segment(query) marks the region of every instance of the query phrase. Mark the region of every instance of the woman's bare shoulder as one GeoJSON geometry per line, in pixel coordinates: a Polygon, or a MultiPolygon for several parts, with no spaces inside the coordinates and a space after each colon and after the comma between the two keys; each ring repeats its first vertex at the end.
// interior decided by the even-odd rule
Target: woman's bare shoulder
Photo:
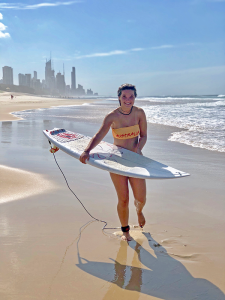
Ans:
{"type": "Polygon", "coordinates": [[[117,109],[114,110],[108,113],[105,117],[104,121],[107,122],[112,122],[110,123],[114,122],[115,118],[117,117],[118,113],[117,109]]]}
{"type": "Polygon", "coordinates": [[[110,112],[105,116],[108,118],[112,118],[112,119],[118,116],[118,108],[110,112]]]}
{"type": "Polygon", "coordinates": [[[134,106],[135,111],[141,116],[145,115],[145,113],[143,109],[139,107],[134,106]]]}

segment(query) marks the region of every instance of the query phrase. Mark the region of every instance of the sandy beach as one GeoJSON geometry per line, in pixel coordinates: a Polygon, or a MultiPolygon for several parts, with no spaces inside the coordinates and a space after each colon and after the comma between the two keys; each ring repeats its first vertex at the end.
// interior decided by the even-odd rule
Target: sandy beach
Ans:
{"type": "Polygon", "coordinates": [[[0,103],[1,107],[0,116],[0,121],[8,121],[17,120],[19,119],[11,114],[11,113],[17,111],[27,110],[29,109],[48,108],[53,106],[68,105],[79,105],[85,103],[89,103],[95,101],[92,99],[72,99],[54,98],[31,95],[25,95],[18,93],[13,93],[14,98],[12,100],[11,97],[11,93],[7,92],[3,92],[1,93],[0,94],[0,103]]]}
{"type": "MultiPolygon", "coordinates": [[[[224,218],[225,206],[225,191],[224,180],[225,158],[223,153],[196,148],[167,140],[174,128],[167,126],[148,124],[148,141],[144,149],[144,155],[189,173],[190,177],[172,180],[147,180],[147,202],[144,211],[147,222],[144,230],[135,227],[137,220],[132,194],[130,202],[130,223],[132,227],[131,236],[135,239],[128,244],[119,240],[119,229],[101,231],[104,223],[93,221],[69,190],[49,151],[48,143],[42,133],[36,137],[34,133],[47,123],[37,125],[31,121],[21,120],[10,114],[11,112],[65,105],[78,105],[95,101],[91,99],[61,99],[38,97],[18,94],[11,101],[9,93],[0,93],[1,154],[0,163],[1,192],[0,197],[0,232],[1,236],[0,251],[0,300],[48,299],[57,300],[86,299],[101,300],[119,299],[140,300],[144,299],[189,300],[225,300],[225,222],[224,218]]],[[[71,187],[92,215],[108,222],[108,227],[120,227],[116,209],[117,202],[116,194],[108,173],[80,162],[59,151],[56,155],[58,162],[63,170],[71,187]]],[[[81,126],[85,134],[92,135],[98,129],[99,124],[87,124],[83,122],[81,126]]]]}

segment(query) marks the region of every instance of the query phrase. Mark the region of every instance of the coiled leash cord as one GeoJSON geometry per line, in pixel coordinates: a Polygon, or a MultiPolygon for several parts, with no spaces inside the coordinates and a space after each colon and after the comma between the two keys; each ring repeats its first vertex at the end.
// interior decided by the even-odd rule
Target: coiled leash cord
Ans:
{"type": "MultiPolygon", "coordinates": [[[[102,229],[102,230],[109,229],[120,229],[120,227],[111,228],[107,227],[106,227],[108,223],[106,221],[98,219],[92,216],[86,208],[81,201],[70,187],[66,178],[56,159],[55,154],[56,153],[52,152],[55,162],[63,176],[66,182],[67,186],[71,192],[76,198],[80,203],[89,216],[93,219],[99,222],[105,223],[105,224],[102,229]]],[[[53,149],[50,140],[49,142],[51,149],[53,149]]]]}

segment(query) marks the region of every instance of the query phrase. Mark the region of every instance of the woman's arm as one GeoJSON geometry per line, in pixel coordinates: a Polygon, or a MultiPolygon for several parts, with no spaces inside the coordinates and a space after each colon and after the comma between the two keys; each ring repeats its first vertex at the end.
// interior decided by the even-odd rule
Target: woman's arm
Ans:
{"type": "Polygon", "coordinates": [[[90,141],[88,145],[84,151],[81,155],[79,159],[82,163],[86,163],[86,160],[88,160],[90,151],[98,145],[102,140],[108,132],[110,128],[113,121],[113,113],[109,113],[105,118],[100,129],[99,130],[93,137],[90,141]]]}
{"type": "Polygon", "coordinates": [[[147,122],[145,113],[143,109],[139,109],[140,119],[139,117],[140,136],[139,141],[136,148],[136,152],[140,154],[142,154],[141,150],[142,150],[147,140],[147,122]]]}

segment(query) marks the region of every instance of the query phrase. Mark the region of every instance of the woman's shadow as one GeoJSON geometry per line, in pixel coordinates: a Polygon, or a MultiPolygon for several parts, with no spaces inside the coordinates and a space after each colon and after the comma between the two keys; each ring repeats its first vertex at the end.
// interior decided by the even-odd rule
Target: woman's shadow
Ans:
{"type": "Polygon", "coordinates": [[[150,248],[154,251],[155,256],[150,253],[142,247],[141,243],[133,241],[128,244],[122,241],[115,261],[108,263],[90,261],[80,256],[78,250],[78,259],[79,263],[77,265],[80,269],[92,275],[112,283],[107,293],[113,293],[116,299],[114,286],[120,289],[127,290],[138,292],[167,300],[201,300],[225,300],[225,295],[219,288],[207,280],[199,278],[194,278],[180,262],[168,255],[167,251],[153,239],[149,233],[141,233],[148,239],[150,248]],[[134,250],[134,255],[132,263],[132,266],[126,265],[127,255],[127,250],[129,246],[134,250]],[[140,267],[142,263],[146,267],[144,268],[140,267]]]}

